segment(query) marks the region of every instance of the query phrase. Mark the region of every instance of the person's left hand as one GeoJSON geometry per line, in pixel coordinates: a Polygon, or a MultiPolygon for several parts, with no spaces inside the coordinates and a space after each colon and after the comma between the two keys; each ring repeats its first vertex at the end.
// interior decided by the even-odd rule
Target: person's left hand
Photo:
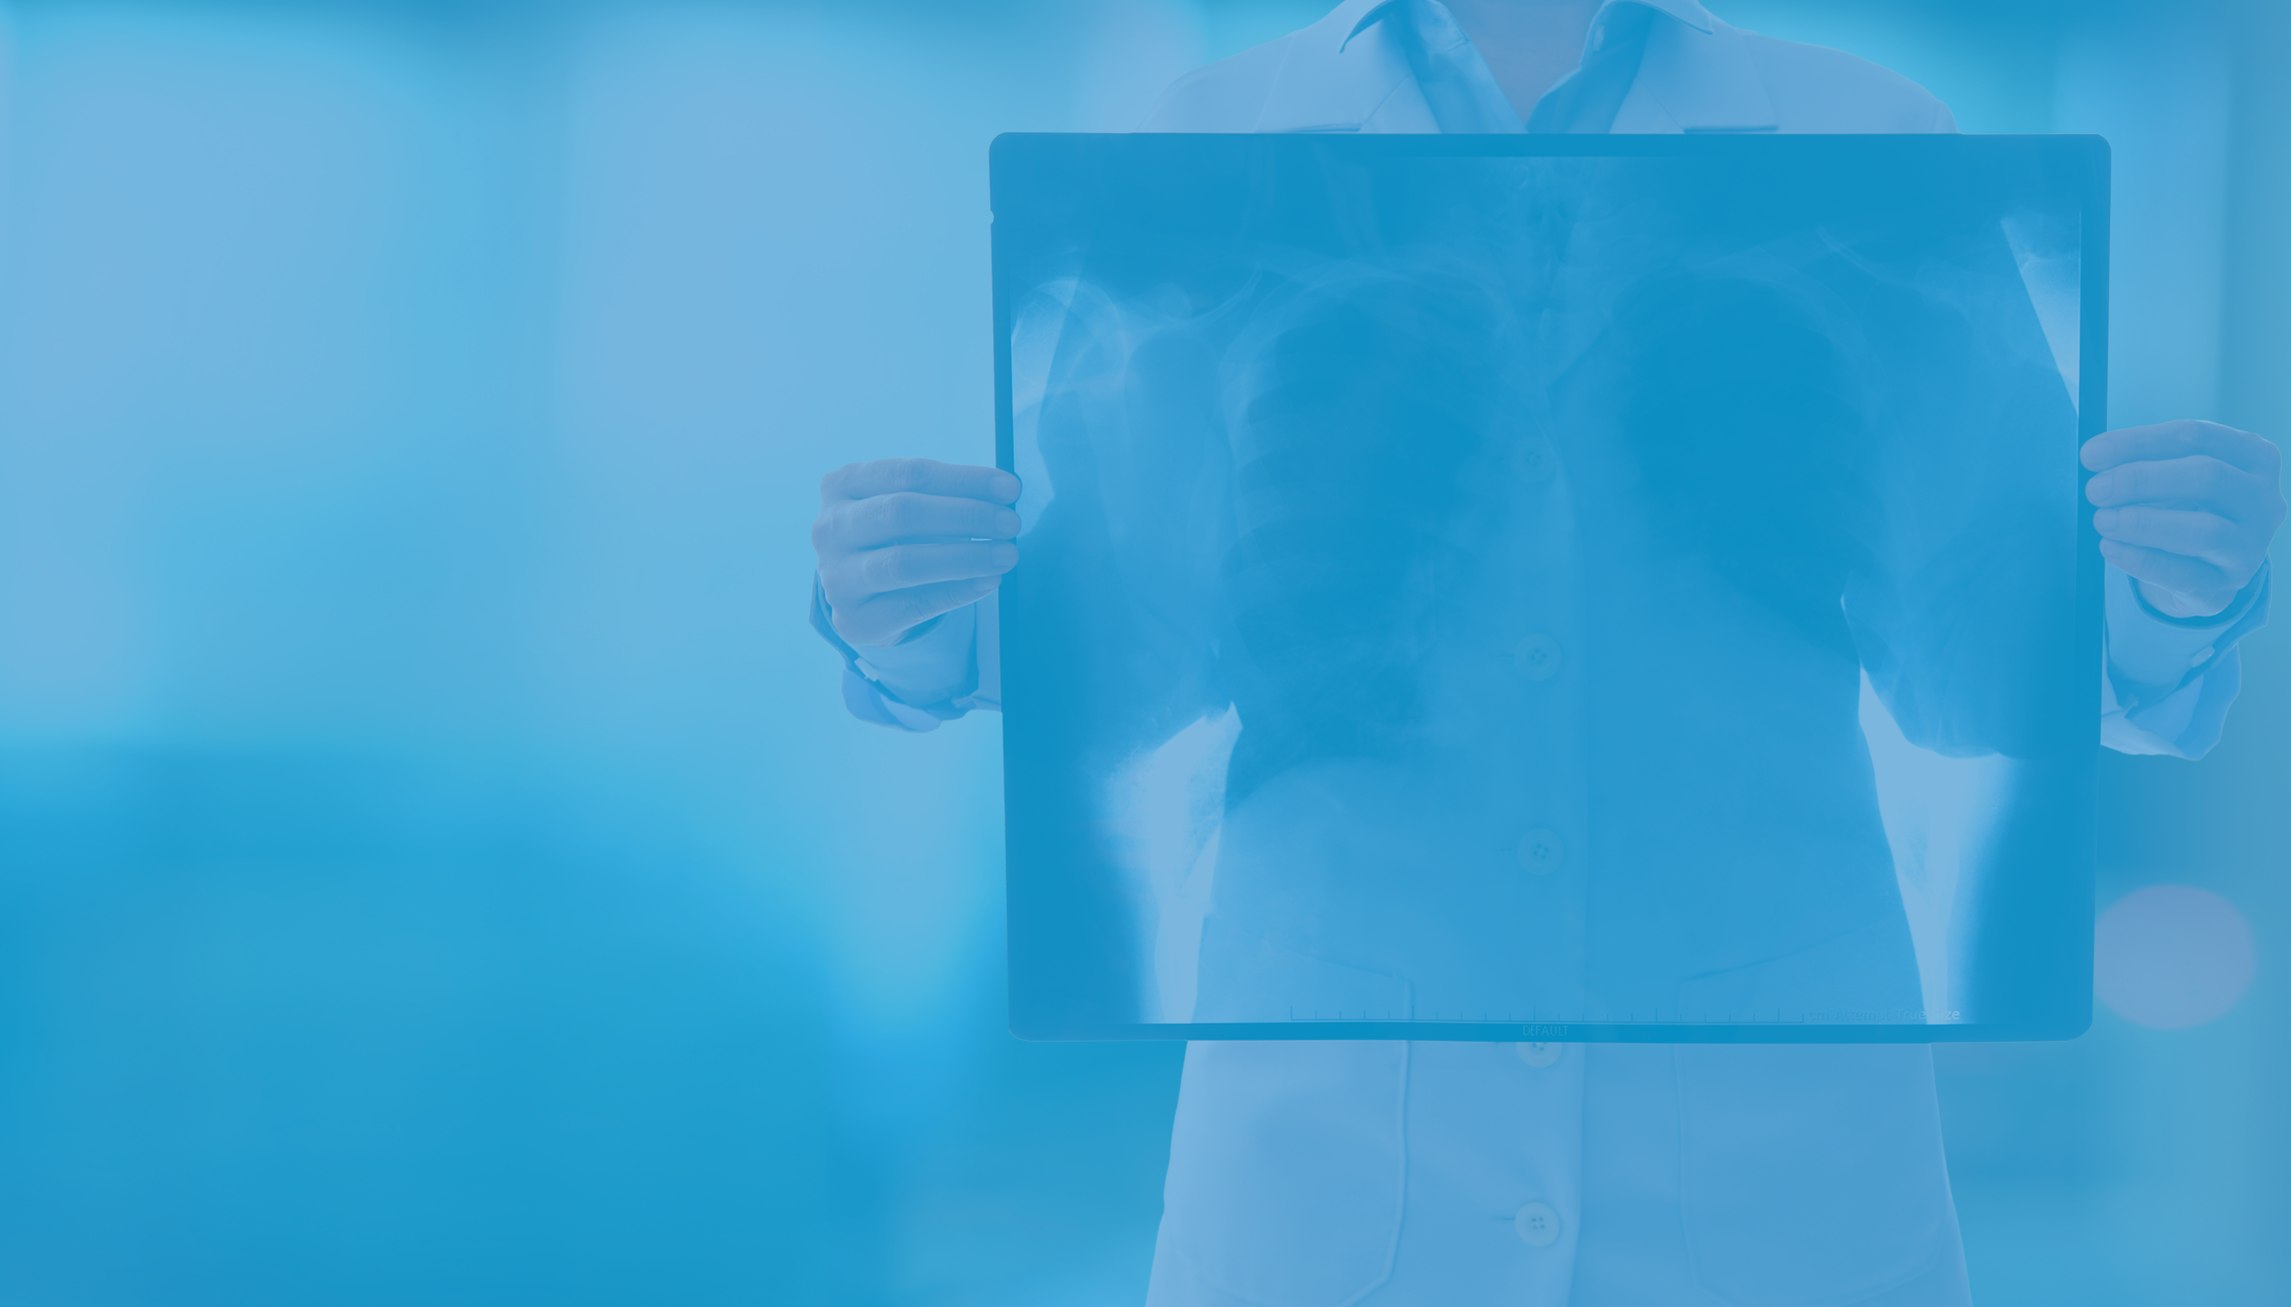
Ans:
{"type": "Polygon", "coordinates": [[[2162,613],[2179,618],[2208,618],[2223,612],[2262,567],[2274,533],[2285,518],[2286,502],[2280,484],[2280,455],[2275,445],[2260,436],[2211,422],[2184,420],[2105,432],[2083,445],[2081,461],[2095,473],[2086,485],[2103,556],[2134,579],[2143,597],[2162,613]]]}

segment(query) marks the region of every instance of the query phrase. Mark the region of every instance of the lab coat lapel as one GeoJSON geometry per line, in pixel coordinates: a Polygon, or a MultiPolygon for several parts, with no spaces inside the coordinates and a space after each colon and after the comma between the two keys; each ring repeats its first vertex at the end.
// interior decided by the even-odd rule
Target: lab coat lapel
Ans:
{"type": "Polygon", "coordinates": [[[1394,34],[1394,24],[1378,14],[1394,0],[1348,0],[1329,15],[1289,37],[1283,60],[1272,82],[1254,131],[1268,132],[1435,132],[1438,127],[1415,84],[1405,54],[1394,34]]]}
{"type": "MultiPolygon", "coordinates": [[[[1328,15],[1290,37],[1254,131],[1435,132],[1439,126],[1415,82],[1398,33],[1400,16],[1382,12],[1406,0],[1347,0],[1328,15]]],[[[1615,133],[1761,132],[1778,130],[1778,118],[1746,33],[1711,18],[1706,10],[1686,0],[1665,0],[1654,5],[1667,13],[1651,25],[1639,73],[1611,128],[1615,133]]]]}
{"type": "Polygon", "coordinates": [[[1638,74],[1610,130],[1616,134],[1711,133],[1749,133],[1777,131],[1780,123],[1748,39],[1742,31],[1714,22],[1706,32],[1684,22],[1657,22],[1649,33],[1638,74]]]}

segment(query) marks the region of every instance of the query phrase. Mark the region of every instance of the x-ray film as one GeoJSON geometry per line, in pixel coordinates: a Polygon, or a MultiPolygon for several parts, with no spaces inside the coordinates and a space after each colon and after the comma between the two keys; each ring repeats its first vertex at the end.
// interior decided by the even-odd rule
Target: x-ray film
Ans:
{"type": "Polygon", "coordinates": [[[2081,498],[2080,439],[2101,429],[2107,151],[2095,138],[1608,138],[1006,135],[992,151],[1000,463],[1022,478],[1020,553],[983,656],[1004,700],[1012,1025],[1027,1037],[1906,1040],[2067,1037],[2089,1020],[2092,784],[2100,711],[2100,566],[2081,498]]]}

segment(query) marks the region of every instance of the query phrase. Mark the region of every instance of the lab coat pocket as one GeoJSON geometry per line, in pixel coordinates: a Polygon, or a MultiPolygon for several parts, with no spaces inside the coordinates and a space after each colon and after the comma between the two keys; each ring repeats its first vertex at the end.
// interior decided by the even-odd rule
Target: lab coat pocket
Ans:
{"type": "MultiPolygon", "coordinates": [[[[1173,1138],[1151,1302],[1245,1304],[1255,1307],[1338,1307],[1358,1302],[1390,1278],[1401,1225],[1406,1172],[1404,1118],[1410,1051],[1405,1041],[1195,1041],[1188,1048],[1173,1138]]],[[[1320,962],[1340,972],[1345,989],[1371,984],[1387,991],[1377,1002],[1386,1011],[1404,1011],[1409,995],[1405,981],[1320,962]]]]}
{"type": "MultiPolygon", "coordinates": [[[[1680,1110],[1680,1197],[1688,1251],[1698,1283],[1737,1307],[1846,1307],[1907,1284],[1958,1254],[1958,1234],[1946,1173],[1929,1048],[1911,1044],[1708,1045],[1675,1048],[1680,1110]]],[[[1857,940],[1851,934],[1805,953],[1684,983],[1680,997],[1688,1010],[1717,1008],[1750,993],[1803,992],[1810,960],[1826,965],[1857,940]]],[[[1915,993],[1914,962],[1900,982],[1915,993]]],[[[1880,954],[1892,951],[1864,938],[1858,944],[1880,954]]],[[[1871,980],[1871,994],[1892,986],[1871,980]]]]}

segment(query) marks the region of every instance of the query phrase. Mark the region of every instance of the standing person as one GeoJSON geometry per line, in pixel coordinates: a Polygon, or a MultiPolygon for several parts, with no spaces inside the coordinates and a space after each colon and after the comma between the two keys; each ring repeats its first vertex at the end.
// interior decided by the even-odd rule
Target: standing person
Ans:
{"type": "MultiPolygon", "coordinates": [[[[1159,1307],[1328,1307],[1352,1303],[1695,1304],[1940,1307],[1970,1299],[1940,1141],[1929,1052],[1918,1046],[1580,1046],[1362,1042],[1200,1042],[1188,1049],[1149,1301],[1159,1307]]],[[[1351,0],[1314,25],[1181,79],[1146,126],[1157,131],[1519,132],[1940,132],[1954,129],[1947,109],[1911,82],[1845,54],[1756,36],[1724,24],[1692,0],[1351,0]]],[[[2284,513],[2275,447],[2262,438],[2206,422],[2184,421],[2099,435],[2083,451],[2107,570],[2103,740],[2120,751],[2198,757],[2216,741],[2239,678],[2236,644],[2265,614],[2267,546],[2284,513]]],[[[977,678],[975,605],[1016,562],[1016,481],[998,470],[895,459],[843,468],[823,482],[814,624],[846,654],[845,701],[866,720],[919,731],[995,702],[977,678]]]]}

